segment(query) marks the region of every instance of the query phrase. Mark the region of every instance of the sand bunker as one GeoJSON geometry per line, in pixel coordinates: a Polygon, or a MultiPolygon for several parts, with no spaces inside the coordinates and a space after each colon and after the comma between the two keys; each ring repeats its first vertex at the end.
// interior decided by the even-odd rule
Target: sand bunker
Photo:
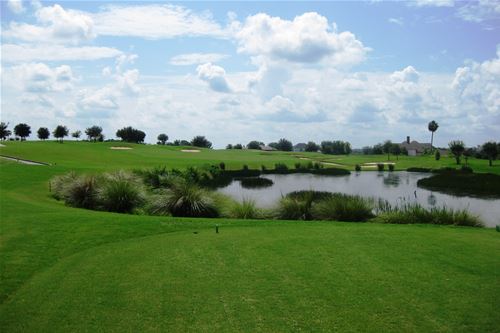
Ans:
{"type": "Polygon", "coordinates": [[[375,167],[379,164],[390,165],[395,165],[395,162],[370,162],[362,164],[364,166],[371,166],[375,167]]]}
{"type": "Polygon", "coordinates": [[[199,153],[200,151],[201,150],[189,149],[185,149],[181,150],[181,152],[190,153],[199,153]]]}
{"type": "Polygon", "coordinates": [[[126,147],[112,146],[114,147],[110,147],[110,149],[115,150],[129,150],[133,148],[129,147],[126,147]]]}
{"type": "Polygon", "coordinates": [[[5,147],[5,145],[1,144],[0,143],[0,147],[5,147]]]}

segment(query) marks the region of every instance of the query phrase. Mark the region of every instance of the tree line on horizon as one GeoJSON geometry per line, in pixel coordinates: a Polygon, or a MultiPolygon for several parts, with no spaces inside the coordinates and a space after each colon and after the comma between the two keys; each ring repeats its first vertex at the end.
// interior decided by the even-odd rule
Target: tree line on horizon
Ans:
{"type": "MultiPolygon", "coordinates": [[[[467,158],[472,157],[489,160],[489,166],[500,154],[500,142],[488,141],[479,148],[467,148],[462,140],[454,140],[448,143],[449,150],[455,158],[458,165],[464,157],[467,165],[467,158]]],[[[308,152],[320,152],[324,154],[339,155],[348,155],[352,153],[350,142],[339,140],[333,141],[323,141],[319,144],[310,141],[302,146],[301,150],[308,152]]],[[[406,149],[398,144],[387,140],[384,142],[362,148],[362,154],[387,154],[388,160],[393,155],[397,157],[407,154],[406,149]]],[[[212,148],[212,143],[204,136],[195,136],[191,141],[185,140],[175,140],[171,143],[167,142],[169,138],[164,132],[157,136],[157,145],[192,146],[204,148],[212,148]]],[[[124,142],[135,143],[144,143],[146,132],[128,126],[116,131],[116,136],[124,142]]],[[[25,123],[19,123],[13,128],[15,137],[9,139],[24,141],[32,134],[31,127],[25,123]]],[[[84,129],[88,141],[99,142],[105,141],[102,127],[94,125],[84,129]]],[[[292,142],[284,137],[276,142],[271,142],[266,146],[280,151],[293,151],[294,147],[292,142]]],[[[241,144],[228,144],[225,149],[263,149],[266,145],[262,141],[252,140],[245,146],[241,144]]],[[[62,143],[64,138],[70,135],[69,129],[63,125],[58,125],[52,132],[53,137],[62,143]]],[[[4,122],[0,122],[0,140],[6,140],[13,134],[8,128],[9,124],[4,122]]],[[[46,140],[50,137],[51,131],[46,127],[40,127],[37,131],[37,137],[41,140],[46,140]]],[[[428,129],[431,133],[431,147],[433,147],[433,142],[434,132],[440,127],[434,120],[428,123],[428,129]]],[[[82,136],[82,131],[78,130],[71,133],[71,137],[78,139],[82,136]]],[[[436,149],[435,154],[436,161],[440,159],[440,152],[436,149]]],[[[434,147],[431,152],[434,153],[434,147]]]]}

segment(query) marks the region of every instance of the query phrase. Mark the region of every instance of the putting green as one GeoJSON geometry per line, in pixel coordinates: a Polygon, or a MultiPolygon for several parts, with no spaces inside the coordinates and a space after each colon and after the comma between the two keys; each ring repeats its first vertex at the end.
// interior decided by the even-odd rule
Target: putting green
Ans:
{"type": "Polygon", "coordinates": [[[256,227],[222,226],[219,235],[211,229],[190,230],[126,240],[95,247],[65,258],[36,275],[23,286],[0,310],[5,332],[34,331],[38,332],[99,331],[129,332],[162,331],[230,332],[241,331],[371,331],[376,332],[399,331],[494,331],[499,319],[495,307],[499,290],[498,275],[498,262],[490,252],[498,248],[498,240],[495,234],[479,230],[417,226],[382,226],[336,223],[300,223],[276,226],[272,222],[256,227]],[[447,250],[444,254],[441,249],[443,239],[447,239],[447,250]],[[482,245],[476,244],[476,236],[482,240],[482,245]]]}

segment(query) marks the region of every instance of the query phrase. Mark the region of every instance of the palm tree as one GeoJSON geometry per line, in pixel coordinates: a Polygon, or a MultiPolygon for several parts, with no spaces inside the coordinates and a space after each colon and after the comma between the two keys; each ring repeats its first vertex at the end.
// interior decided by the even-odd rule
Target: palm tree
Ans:
{"type": "Polygon", "coordinates": [[[433,120],[428,124],[428,130],[431,131],[431,149],[433,146],[433,137],[435,130],[436,132],[439,126],[438,123],[433,120]]]}

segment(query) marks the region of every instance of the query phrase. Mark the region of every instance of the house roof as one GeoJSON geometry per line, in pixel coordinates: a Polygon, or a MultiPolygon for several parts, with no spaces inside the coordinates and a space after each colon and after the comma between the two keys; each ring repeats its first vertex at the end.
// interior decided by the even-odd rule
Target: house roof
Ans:
{"type": "Polygon", "coordinates": [[[423,151],[427,149],[432,149],[432,147],[430,143],[420,143],[414,140],[409,143],[408,143],[405,141],[400,144],[401,147],[406,149],[409,150],[423,151]]]}

